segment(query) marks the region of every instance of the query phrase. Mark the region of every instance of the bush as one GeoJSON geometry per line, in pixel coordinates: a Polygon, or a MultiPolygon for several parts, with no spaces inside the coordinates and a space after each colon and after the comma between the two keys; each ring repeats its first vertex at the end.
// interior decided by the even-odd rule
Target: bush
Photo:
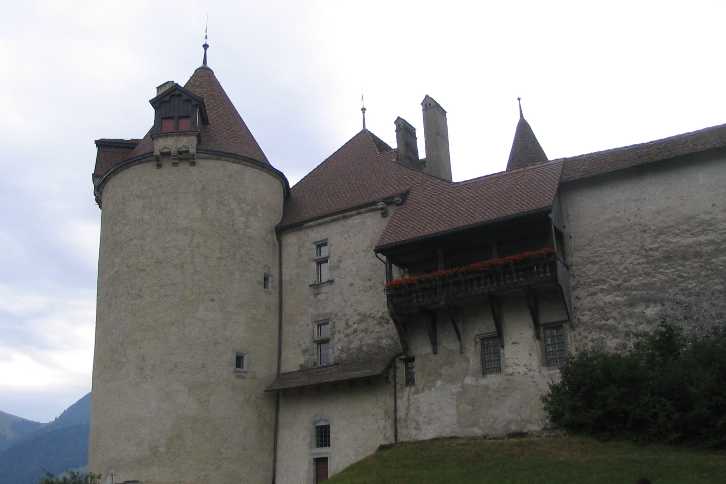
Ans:
{"type": "Polygon", "coordinates": [[[659,441],[673,443],[694,443],[713,447],[726,448],[726,331],[719,329],[703,337],[689,339],[676,327],[662,323],[652,334],[641,337],[629,352],[621,353],[610,353],[600,350],[584,351],[571,358],[562,370],[561,381],[551,385],[548,394],[543,397],[545,409],[552,423],[570,431],[602,437],[625,437],[648,441],[659,441]]]}
{"type": "Polygon", "coordinates": [[[73,471],[71,471],[63,475],[56,477],[49,473],[43,478],[41,480],[39,484],[99,484],[101,475],[91,474],[84,474],[73,471]]]}

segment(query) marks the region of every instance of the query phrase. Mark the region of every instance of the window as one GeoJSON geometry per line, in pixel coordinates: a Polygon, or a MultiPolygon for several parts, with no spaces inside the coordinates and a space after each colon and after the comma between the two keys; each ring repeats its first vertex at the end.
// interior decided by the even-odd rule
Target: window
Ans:
{"type": "Polygon", "coordinates": [[[482,372],[483,375],[502,373],[501,343],[499,337],[495,336],[480,337],[480,352],[482,372]]]}
{"type": "Polygon", "coordinates": [[[319,457],[314,459],[314,480],[315,484],[328,480],[328,457],[319,457]]]}
{"type": "Polygon", "coordinates": [[[567,344],[566,335],[563,324],[551,324],[543,327],[543,336],[544,348],[545,366],[560,368],[564,365],[567,360],[567,344]]]}
{"type": "Polygon", "coordinates": [[[316,424],[315,429],[315,448],[330,448],[330,427],[329,423],[325,422],[316,424]]]}
{"type": "Polygon", "coordinates": [[[191,118],[187,116],[188,117],[179,117],[178,120],[178,130],[181,131],[186,131],[191,129],[191,118]]]}
{"type": "Polygon", "coordinates": [[[316,348],[316,357],[318,366],[328,366],[332,364],[332,348],[330,338],[330,322],[326,320],[324,321],[319,321],[315,323],[315,333],[314,337],[316,348]]]}
{"type": "Polygon", "coordinates": [[[167,117],[169,118],[162,118],[161,123],[161,132],[171,132],[175,131],[175,119],[171,117],[167,117]]]}
{"type": "Polygon", "coordinates": [[[315,283],[319,284],[330,281],[329,272],[329,249],[327,241],[323,241],[315,243],[315,264],[316,266],[315,283]]]}
{"type": "Polygon", "coordinates": [[[265,272],[263,275],[263,288],[267,290],[271,288],[272,282],[272,276],[269,272],[265,272]]]}
{"type": "Polygon", "coordinates": [[[416,381],[415,374],[415,357],[404,358],[404,368],[405,386],[414,386],[416,381]]]}
{"type": "Polygon", "coordinates": [[[237,352],[236,354],[235,352],[235,370],[238,371],[242,371],[247,370],[247,355],[244,353],[237,352]]]}

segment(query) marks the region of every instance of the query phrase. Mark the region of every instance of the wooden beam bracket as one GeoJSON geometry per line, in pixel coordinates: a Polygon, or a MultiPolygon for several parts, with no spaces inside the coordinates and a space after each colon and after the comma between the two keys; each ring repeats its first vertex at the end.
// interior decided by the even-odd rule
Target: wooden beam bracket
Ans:
{"type": "Polygon", "coordinates": [[[527,302],[528,307],[532,321],[536,339],[540,339],[540,321],[539,302],[538,297],[536,291],[530,287],[525,290],[527,302]]]}
{"type": "Polygon", "coordinates": [[[489,304],[492,314],[498,338],[499,338],[501,347],[503,348],[504,344],[502,322],[502,318],[501,301],[497,296],[490,294],[489,297],[489,304]]]}
{"type": "Polygon", "coordinates": [[[460,326],[456,320],[454,313],[454,309],[449,309],[448,312],[451,323],[456,335],[459,345],[459,353],[462,354],[464,353],[464,349],[460,326]]]}
{"type": "Polygon", "coordinates": [[[429,318],[427,320],[427,330],[432,349],[433,354],[438,354],[438,335],[437,320],[437,316],[435,311],[428,311],[429,318]]]}

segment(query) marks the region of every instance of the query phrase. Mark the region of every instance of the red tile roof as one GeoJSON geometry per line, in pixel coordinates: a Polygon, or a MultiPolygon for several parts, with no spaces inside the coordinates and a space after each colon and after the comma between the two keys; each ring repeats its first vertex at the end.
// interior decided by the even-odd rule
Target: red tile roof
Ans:
{"type": "Polygon", "coordinates": [[[296,184],[291,190],[285,206],[284,216],[280,226],[283,228],[368,204],[398,195],[415,186],[427,183],[448,183],[423,173],[406,167],[396,161],[397,152],[368,130],[362,130],[296,184]]]}
{"type": "Polygon", "coordinates": [[[439,234],[476,226],[520,215],[550,208],[557,192],[562,164],[561,162],[546,162],[522,169],[499,173],[461,182],[451,183],[430,183],[412,188],[405,204],[395,211],[377,243],[377,251],[407,242],[423,239],[439,234]]]}
{"type": "Polygon", "coordinates": [[[561,182],[565,183],[650,163],[719,148],[726,147],[726,124],[715,126],[666,138],[644,143],[560,159],[564,164],[561,182]]]}
{"type": "MultiPolygon", "coordinates": [[[[200,133],[200,142],[196,150],[206,150],[223,152],[250,158],[265,163],[269,163],[266,156],[227,95],[211,69],[207,67],[199,67],[194,72],[184,87],[196,95],[204,98],[209,124],[202,125],[200,133]]],[[[126,159],[153,152],[153,143],[150,130],[129,154],[126,159]]],[[[112,164],[121,160],[110,161],[104,158],[101,163],[101,167],[106,167],[100,174],[106,173],[112,164]]],[[[95,172],[100,172],[98,164],[95,172]]]]}

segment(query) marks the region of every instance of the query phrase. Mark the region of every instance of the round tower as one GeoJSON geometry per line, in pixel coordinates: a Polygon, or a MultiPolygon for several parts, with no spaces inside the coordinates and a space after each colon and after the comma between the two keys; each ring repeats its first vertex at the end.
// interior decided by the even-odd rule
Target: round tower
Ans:
{"type": "Polygon", "coordinates": [[[270,164],[207,64],[206,60],[183,87],[172,82],[162,84],[151,101],[155,114],[153,127],[143,140],[100,140],[94,182],[97,201],[102,208],[89,470],[103,475],[103,483],[138,480],[141,484],[271,483],[275,397],[263,391],[276,374],[278,329],[278,250],[275,232],[288,188],[286,178],[270,164]]]}

